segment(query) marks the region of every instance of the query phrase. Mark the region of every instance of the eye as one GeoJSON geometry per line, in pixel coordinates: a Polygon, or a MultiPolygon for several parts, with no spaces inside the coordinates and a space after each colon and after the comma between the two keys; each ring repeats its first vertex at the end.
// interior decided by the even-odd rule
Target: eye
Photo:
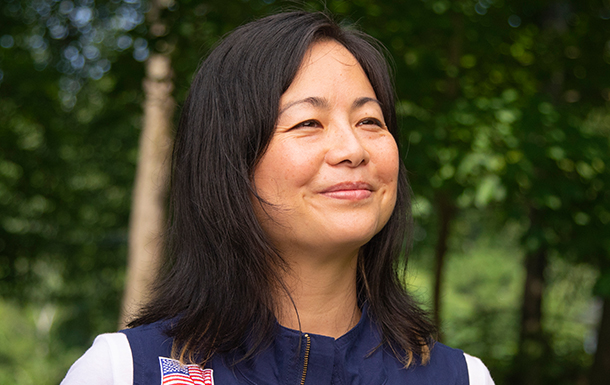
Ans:
{"type": "Polygon", "coordinates": [[[301,122],[292,127],[291,129],[306,128],[320,128],[323,126],[322,125],[319,121],[315,120],[308,120],[301,122]]]}
{"type": "Polygon", "coordinates": [[[374,126],[382,128],[386,127],[384,123],[383,123],[378,119],[370,117],[362,119],[358,124],[360,126],[374,126]]]}

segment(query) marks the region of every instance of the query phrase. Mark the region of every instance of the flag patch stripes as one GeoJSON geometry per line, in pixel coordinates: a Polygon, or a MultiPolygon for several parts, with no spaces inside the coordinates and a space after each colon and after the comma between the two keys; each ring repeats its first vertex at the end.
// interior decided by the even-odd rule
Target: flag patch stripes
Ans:
{"type": "Polygon", "coordinates": [[[161,372],[161,385],[214,385],[213,374],[213,369],[202,369],[197,365],[182,365],[179,361],[164,357],[159,357],[161,372]]]}

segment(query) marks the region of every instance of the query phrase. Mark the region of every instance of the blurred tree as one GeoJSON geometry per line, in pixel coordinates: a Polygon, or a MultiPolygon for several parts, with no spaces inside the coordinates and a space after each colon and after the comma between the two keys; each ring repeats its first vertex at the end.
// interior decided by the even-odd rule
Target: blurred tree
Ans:
{"type": "MultiPolygon", "coordinates": [[[[140,136],[139,153],[133,193],[129,235],[129,254],[120,323],[121,328],[125,327],[146,298],[146,294],[151,287],[160,265],[163,247],[162,237],[164,225],[168,178],[170,171],[170,159],[172,143],[171,130],[174,109],[172,72],[170,55],[172,48],[169,44],[164,44],[162,52],[153,52],[146,61],[146,77],[143,84],[145,93],[143,125],[140,136]]],[[[155,37],[167,35],[167,27],[160,15],[163,9],[173,6],[173,0],[159,0],[151,2],[146,17],[149,32],[155,37]]]]}
{"type": "Polygon", "coordinates": [[[604,166],[610,161],[609,134],[590,119],[607,104],[610,81],[608,74],[608,58],[604,59],[608,35],[598,31],[610,31],[605,12],[609,10],[601,3],[573,3],[548,1],[535,3],[511,4],[513,14],[507,20],[516,29],[511,35],[510,54],[517,65],[508,73],[521,97],[513,103],[514,114],[508,133],[497,144],[502,143],[498,149],[506,154],[507,167],[502,179],[508,192],[505,206],[510,215],[520,218],[527,224],[522,240],[526,253],[526,277],[523,298],[519,351],[515,358],[512,381],[527,384],[542,384],[557,376],[556,380],[567,380],[556,375],[575,364],[567,357],[557,357],[551,360],[553,339],[544,331],[543,302],[548,256],[553,253],[576,263],[587,262],[599,266],[599,257],[609,255],[607,245],[599,241],[608,235],[607,225],[610,220],[604,207],[608,207],[610,197],[602,187],[608,183],[608,173],[604,166]]]}
{"type": "MultiPolygon", "coordinates": [[[[606,0],[472,0],[348,1],[302,1],[304,8],[329,10],[378,38],[393,56],[405,154],[416,199],[416,248],[430,248],[437,258],[435,305],[438,323],[452,315],[443,310],[443,271],[452,245],[446,241],[467,222],[476,234],[494,231],[508,221],[518,224],[526,259],[519,351],[489,348],[486,359],[498,383],[572,383],[582,380],[587,361],[583,350],[556,353],[553,337],[545,329],[545,269],[550,257],[594,266],[602,272],[595,293],[610,299],[609,169],[610,31],[610,2],[606,0]],[[497,350],[515,357],[512,367],[498,361],[497,350]]],[[[246,0],[239,2],[182,0],[167,4],[158,14],[165,30],[157,34],[143,17],[152,5],[138,0],[7,0],[0,5],[0,296],[38,304],[48,314],[56,314],[50,330],[61,341],[50,348],[87,345],[94,334],[115,329],[124,279],[131,186],[136,165],[139,129],[142,123],[143,81],[158,57],[171,63],[174,87],[171,94],[178,104],[184,99],[190,79],[205,52],[225,33],[245,22],[295,3],[246,0]]],[[[591,384],[601,384],[608,376],[609,305],[606,299],[599,332],[597,354],[591,373],[591,384]]],[[[171,121],[171,102],[161,114],[166,124],[171,121]]],[[[496,323],[501,316],[480,313],[480,318],[496,323]]],[[[167,92],[169,86],[167,73],[158,84],[167,92]]],[[[493,289],[502,292],[501,282],[493,289]]]]}
{"type": "Polygon", "coordinates": [[[137,39],[142,3],[100,2],[94,9],[91,2],[18,1],[10,0],[0,6],[0,200],[0,292],[3,298],[18,299],[22,304],[35,303],[42,309],[55,309],[46,332],[60,338],[62,344],[52,344],[49,355],[69,346],[82,346],[90,342],[92,334],[114,329],[118,314],[117,299],[122,291],[129,199],[135,164],[134,148],[137,141],[142,70],[138,60],[142,60],[141,40],[137,39]]]}

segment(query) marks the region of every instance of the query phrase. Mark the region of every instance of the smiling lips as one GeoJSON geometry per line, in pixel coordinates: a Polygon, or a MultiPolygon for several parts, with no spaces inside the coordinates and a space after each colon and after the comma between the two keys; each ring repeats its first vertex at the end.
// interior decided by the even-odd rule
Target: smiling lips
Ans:
{"type": "Polygon", "coordinates": [[[372,195],[373,189],[371,185],[367,183],[363,182],[343,182],[334,185],[320,192],[323,195],[332,198],[336,199],[349,200],[362,200],[367,198],[372,195]]]}

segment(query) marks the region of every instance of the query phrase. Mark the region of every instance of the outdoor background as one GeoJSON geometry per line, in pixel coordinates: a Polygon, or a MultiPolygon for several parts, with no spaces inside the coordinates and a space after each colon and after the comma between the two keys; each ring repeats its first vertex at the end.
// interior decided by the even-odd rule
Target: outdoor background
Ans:
{"type": "Polygon", "coordinates": [[[388,49],[395,72],[403,151],[415,198],[415,241],[407,284],[430,309],[441,328],[441,341],[483,359],[498,384],[608,384],[610,365],[610,0],[374,0],[296,2],[245,0],[56,0],[2,0],[0,7],[0,384],[57,384],[98,333],[115,331],[119,327],[124,286],[146,283],[125,269],[139,259],[154,270],[156,246],[146,225],[161,223],[171,124],[175,122],[193,74],[204,55],[223,34],[248,21],[295,5],[310,10],[325,8],[380,40],[388,49]]]}

